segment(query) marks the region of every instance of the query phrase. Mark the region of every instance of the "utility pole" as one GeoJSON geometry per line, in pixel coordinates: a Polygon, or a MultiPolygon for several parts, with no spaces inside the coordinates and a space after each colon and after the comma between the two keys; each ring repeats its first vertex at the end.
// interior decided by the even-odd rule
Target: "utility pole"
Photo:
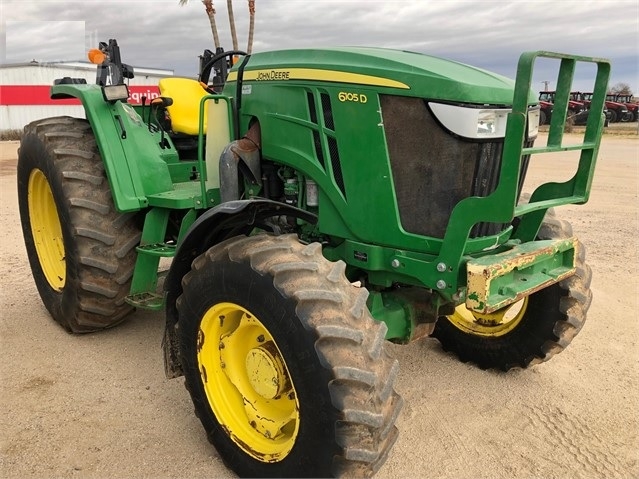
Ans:
{"type": "Polygon", "coordinates": [[[550,81],[544,80],[546,81],[542,81],[540,82],[544,84],[544,91],[549,91],[548,88],[550,81]]]}

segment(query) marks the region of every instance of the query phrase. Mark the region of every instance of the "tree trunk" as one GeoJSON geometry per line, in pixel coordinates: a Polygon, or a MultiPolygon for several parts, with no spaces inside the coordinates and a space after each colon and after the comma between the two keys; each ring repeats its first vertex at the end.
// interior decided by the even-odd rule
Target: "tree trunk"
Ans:
{"type": "Polygon", "coordinates": [[[232,38],[233,50],[238,50],[238,43],[235,23],[232,2],[232,0],[227,0],[227,4],[230,26],[231,34],[232,38]]]}
{"type": "Polygon", "coordinates": [[[255,0],[248,0],[250,18],[248,38],[247,54],[251,54],[252,50],[254,31],[255,7],[255,0]]]}

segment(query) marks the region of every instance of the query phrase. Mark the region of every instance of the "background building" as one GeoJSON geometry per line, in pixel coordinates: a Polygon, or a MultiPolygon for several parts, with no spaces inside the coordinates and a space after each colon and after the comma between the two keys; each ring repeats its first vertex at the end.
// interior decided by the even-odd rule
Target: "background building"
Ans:
{"type": "MultiPolygon", "coordinates": [[[[21,129],[30,122],[42,118],[65,115],[84,118],[84,110],[77,99],[52,100],[49,96],[49,90],[55,79],[66,77],[83,78],[90,84],[95,84],[97,66],[87,62],[50,62],[42,63],[35,61],[26,63],[0,65],[0,131],[6,130],[21,129]]],[[[138,104],[142,95],[150,99],[159,95],[158,82],[162,77],[173,76],[173,70],[138,67],[133,66],[135,77],[129,80],[130,103],[138,104]]]]}

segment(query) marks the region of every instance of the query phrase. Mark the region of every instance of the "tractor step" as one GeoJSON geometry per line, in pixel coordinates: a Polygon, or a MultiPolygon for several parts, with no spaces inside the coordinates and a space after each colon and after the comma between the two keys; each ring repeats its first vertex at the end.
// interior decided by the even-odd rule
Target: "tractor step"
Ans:
{"type": "Polygon", "coordinates": [[[137,308],[149,310],[162,310],[164,306],[164,296],[160,294],[147,292],[142,292],[144,293],[130,294],[125,298],[125,302],[137,308]]]}
{"type": "Polygon", "coordinates": [[[206,198],[203,199],[202,184],[198,181],[189,181],[191,182],[173,183],[173,189],[159,193],[153,194],[147,196],[149,206],[173,209],[188,209],[193,208],[198,209],[205,206],[206,198]]]}
{"type": "Polygon", "coordinates": [[[157,257],[175,257],[176,246],[172,244],[162,243],[157,243],[153,244],[142,245],[135,248],[139,253],[157,257]]]}

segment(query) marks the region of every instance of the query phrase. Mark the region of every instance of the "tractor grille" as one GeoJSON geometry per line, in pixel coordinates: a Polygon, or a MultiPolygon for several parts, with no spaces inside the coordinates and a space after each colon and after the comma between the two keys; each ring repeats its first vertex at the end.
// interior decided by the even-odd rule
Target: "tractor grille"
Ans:
{"type": "MultiPolygon", "coordinates": [[[[496,189],[503,148],[503,140],[488,142],[478,142],[462,139],[445,130],[432,115],[423,99],[382,95],[381,101],[386,138],[402,227],[408,232],[438,238],[443,238],[452,210],[458,202],[469,196],[487,196],[496,189]]],[[[499,233],[507,225],[492,223],[479,223],[472,228],[471,238],[499,233]]],[[[527,157],[522,163],[525,172],[527,157]]]]}

